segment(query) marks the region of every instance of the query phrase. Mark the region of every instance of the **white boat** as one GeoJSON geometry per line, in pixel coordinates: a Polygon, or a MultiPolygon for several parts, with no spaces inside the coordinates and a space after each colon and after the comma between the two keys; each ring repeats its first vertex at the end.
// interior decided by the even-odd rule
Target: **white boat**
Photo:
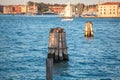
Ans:
{"type": "Polygon", "coordinates": [[[46,15],[55,15],[54,11],[53,13],[50,9],[42,14],[46,15]]]}
{"type": "Polygon", "coordinates": [[[64,20],[64,18],[60,21],[73,21],[73,18],[65,18],[64,20]]]}
{"type": "Polygon", "coordinates": [[[73,11],[70,0],[68,0],[68,3],[64,10],[62,11],[59,17],[65,20],[65,19],[69,20],[73,20],[74,16],[72,15],[74,14],[73,11]]]}

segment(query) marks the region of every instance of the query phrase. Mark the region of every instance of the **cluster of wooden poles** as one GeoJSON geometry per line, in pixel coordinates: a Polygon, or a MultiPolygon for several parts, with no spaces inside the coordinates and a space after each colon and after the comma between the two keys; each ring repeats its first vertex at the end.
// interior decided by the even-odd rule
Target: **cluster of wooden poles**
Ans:
{"type": "MultiPolygon", "coordinates": [[[[69,60],[67,50],[66,38],[66,34],[63,28],[58,28],[60,27],[56,28],[53,28],[50,30],[49,37],[48,53],[48,55],[46,61],[46,80],[52,80],[52,71],[53,63],[56,63],[64,61],[68,61],[69,60]]],[[[94,34],[92,26],[93,26],[92,22],[86,22],[85,31],[84,32],[84,36],[90,38],[88,37],[93,37],[94,35],[94,34]]]]}
{"type": "Polygon", "coordinates": [[[93,25],[91,21],[87,22],[86,21],[85,31],[84,32],[84,36],[88,38],[95,36],[94,35],[93,26],[92,28],[93,25]]]}

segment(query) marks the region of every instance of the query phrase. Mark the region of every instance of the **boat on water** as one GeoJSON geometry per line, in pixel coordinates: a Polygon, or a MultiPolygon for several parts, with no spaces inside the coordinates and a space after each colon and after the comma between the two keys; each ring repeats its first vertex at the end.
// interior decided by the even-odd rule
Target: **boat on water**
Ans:
{"type": "Polygon", "coordinates": [[[43,13],[43,15],[57,15],[49,9],[49,10],[43,13]]]}
{"type": "Polygon", "coordinates": [[[89,12],[85,13],[82,13],[81,17],[84,18],[93,18],[97,17],[97,13],[89,12]]]}
{"type": "Polygon", "coordinates": [[[68,0],[68,3],[64,10],[60,13],[59,17],[66,21],[67,20],[73,20],[74,16],[73,13],[74,15],[73,11],[70,0],[68,0]]]}

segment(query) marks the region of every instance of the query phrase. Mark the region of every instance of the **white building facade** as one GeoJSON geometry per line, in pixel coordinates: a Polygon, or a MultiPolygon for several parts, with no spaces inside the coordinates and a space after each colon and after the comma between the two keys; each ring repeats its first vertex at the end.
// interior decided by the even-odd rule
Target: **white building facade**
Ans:
{"type": "Polygon", "coordinates": [[[107,3],[99,4],[98,7],[98,17],[120,17],[120,2],[105,2],[107,3]]]}

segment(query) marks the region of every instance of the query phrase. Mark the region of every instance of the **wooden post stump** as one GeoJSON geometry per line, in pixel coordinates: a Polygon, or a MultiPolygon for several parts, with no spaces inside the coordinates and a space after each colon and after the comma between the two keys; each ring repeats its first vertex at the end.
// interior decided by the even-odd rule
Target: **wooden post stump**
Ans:
{"type": "Polygon", "coordinates": [[[93,37],[94,35],[93,27],[91,26],[93,26],[92,22],[86,22],[86,24],[84,34],[85,37],[93,37]]]}
{"type": "Polygon", "coordinates": [[[48,53],[48,58],[53,58],[53,61],[56,62],[67,61],[68,59],[67,47],[66,40],[66,36],[63,28],[52,28],[50,32],[49,39],[48,53]]]}
{"type": "Polygon", "coordinates": [[[52,80],[53,74],[52,73],[53,63],[53,59],[51,58],[47,58],[46,61],[46,80],[52,80]]]}

